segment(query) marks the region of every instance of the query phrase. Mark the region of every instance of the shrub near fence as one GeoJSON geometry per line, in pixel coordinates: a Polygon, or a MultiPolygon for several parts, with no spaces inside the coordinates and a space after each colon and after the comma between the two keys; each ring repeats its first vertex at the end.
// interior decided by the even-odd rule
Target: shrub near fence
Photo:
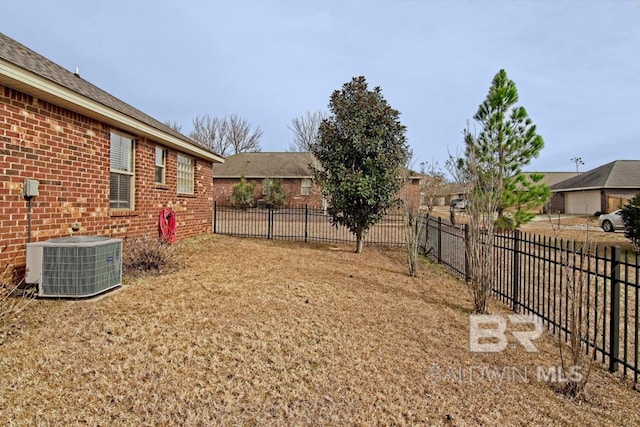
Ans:
{"type": "MultiPolygon", "coordinates": [[[[596,358],[607,366],[611,372],[621,372],[624,378],[632,378],[636,387],[640,376],[639,333],[640,271],[638,254],[623,255],[619,247],[595,247],[583,248],[574,242],[523,233],[517,231],[496,235],[494,239],[495,271],[492,293],[495,298],[510,305],[515,312],[538,315],[551,331],[567,342],[571,333],[567,290],[568,282],[583,274],[585,286],[584,326],[586,331],[582,338],[589,355],[595,349],[596,358]]],[[[242,210],[216,204],[214,208],[214,233],[259,238],[350,244],[355,244],[355,238],[346,228],[332,226],[329,217],[323,210],[305,207],[292,207],[279,209],[257,208],[242,210]]],[[[434,259],[463,280],[468,280],[470,274],[465,252],[468,231],[465,225],[455,226],[444,219],[424,216],[419,219],[425,223],[420,240],[420,246],[424,254],[434,259]]],[[[365,239],[365,245],[401,247],[405,245],[402,214],[391,214],[371,229],[365,239]]]]}

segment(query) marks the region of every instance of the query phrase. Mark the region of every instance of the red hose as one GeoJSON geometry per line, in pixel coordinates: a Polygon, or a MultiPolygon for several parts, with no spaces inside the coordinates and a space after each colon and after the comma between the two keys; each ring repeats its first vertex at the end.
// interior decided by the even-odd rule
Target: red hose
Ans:
{"type": "Polygon", "coordinates": [[[176,231],[177,227],[175,214],[173,210],[169,208],[165,208],[161,210],[158,223],[159,227],[159,236],[161,240],[165,242],[170,244],[175,243],[177,236],[176,231]]]}

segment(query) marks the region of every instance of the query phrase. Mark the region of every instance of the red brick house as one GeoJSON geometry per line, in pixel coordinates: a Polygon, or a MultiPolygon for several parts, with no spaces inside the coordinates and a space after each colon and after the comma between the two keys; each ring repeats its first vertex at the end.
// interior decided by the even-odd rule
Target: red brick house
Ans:
{"type": "Polygon", "coordinates": [[[270,179],[282,179],[286,196],[285,205],[290,206],[298,206],[307,205],[314,208],[322,208],[322,197],[321,190],[313,180],[309,168],[310,164],[317,164],[317,160],[309,153],[289,152],[259,152],[255,153],[240,153],[226,158],[224,164],[214,164],[213,169],[214,175],[213,182],[214,200],[218,203],[224,205],[230,205],[233,186],[239,182],[243,175],[248,182],[256,182],[255,195],[256,205],[263,197],[264,184],[270,179]]]}
{"type": "Polygon", "coordinates": [[[115,237],[157,233],[159,211],[164,208],[172,208],[176,214],[178,238],[211,231],[213,194],[212,187],[212,164],[224,161],[220,157],[197,145],[193,141],[13,40],[0,32],[0,200],[2,204],[0,220],[0,267],[9,263],[15,266],[24,265],[25,243],[72,235],[97,235],[115,237]],[[23,194],[25,183],[33,189],[36,183],[38,195],[29,200],[23,194]]]}
{"type": "MultiPolygon", "coordinates": [[[[242,175],[249,183],[253,181],[256,185],[254,195],[257,206],[264,195],[264,184],[270,179],[282,179],[286,195],[286,206],[294,207],[306,205],[311,208],[324,208],[321,188],[316,184],[310,172],[310,164],[317,168],[321,167],[313,155],[307,152],[258,152],[256,153],[240,153],[226,158],[224,164],[214,164],[214,177],[213,181],[214,199],[217,203],[230,206],[232,189],[234,185],[240,182],[242,175]]],[[[421,181],[425,176],[409,170],[409,181],[399,192],[398,197],[404,199],[408,197],[417,202],[421,199],[421,181]]]]}

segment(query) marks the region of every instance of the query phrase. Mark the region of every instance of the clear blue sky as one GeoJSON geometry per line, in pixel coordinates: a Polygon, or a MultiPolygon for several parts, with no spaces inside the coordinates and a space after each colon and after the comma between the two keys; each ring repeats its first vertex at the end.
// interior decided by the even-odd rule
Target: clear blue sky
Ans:
{"type": "Polygon", "coordinates": [[[422,161],[444,163],[449,153],[462,147],[462,131],[485,97],[494,74],[503,67],[517,86],[521,100],[545,141],[545,149],[525,170],[548,171],[575,171],[571,157],[582,157],[585,171],[617,159],[640,159],[640,1],[524,1],[334,0],[312,1],[290,0],[221,1],[117,0],[1,0],[2,32],[73,72],[77,66],[83,78],[157,119],[181,123],[183,134],[191,132],[193,118],[200,114],[219,116],[236,113],[263,129],[263,151],[284,151],[292,139],[290,120],[308,110],[326,110],[330,94],[355,76],[364,75],[371,86],[380,86],[387,101],[400,112],[417,165],[422,161]]]}

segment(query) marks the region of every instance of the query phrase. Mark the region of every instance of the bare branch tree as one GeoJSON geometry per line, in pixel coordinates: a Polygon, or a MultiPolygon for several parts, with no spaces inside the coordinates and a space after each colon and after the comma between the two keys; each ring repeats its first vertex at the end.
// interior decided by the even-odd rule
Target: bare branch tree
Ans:
{"type": "Polygon", "coordinates": [[[252,130],[250,125],[246,119],[242,118],[235,114],[232,114],[229,118],[225,119],[226,127],[225,138],[228,144],[228,147],[234,152],[231,154],[236,154],[242,152],[261,152],[260,139],[262,136],[262,131],[258,126],[252,130]]]}
{"type": "Polygon", "coordinates": [[[165,125],[174,130],[178,132],[181,132],[182,125],[175,121],[170,121],[168,120],[164,122],[165,125]]]}
{"type": "MultiPolygon", "coordinates": [[[[464,154],[457,150],[456,155],[449,153],[449,157],[445,164],[446,168],[450,174],[454,183],[458,185],[462,188],[467,188],[472,179],[467,172],[464,163],[464,154]]],[[[456,224],[455,206],[450,206],[450,221],[452,225],[456,224]]],[[[469,128],[469,123],[466,124],[469,128]]]]}
{"type": "MultiPolygon", "coordinates": [[[[558,341],[559,353],[562,371],[567,377],[567,381],[558,384],[558,390],[571,399],[580,397],[585,391],[597,353],[597,348],[594,344],[603,327],[605,307],[604,303],[595,304],[599,301],[605,301],[603,284],[590,283],[589,272],[589,263],[590,254],[597,251],[597,245],[592,241],[589,225],[587,221],[585,237],[583,242],[567,242],[563,245],[560,236],[560,217],[555,224],[550,213],[546,212],[556,241],[562,243],[553,249],[559,254],[561,277],[559,281],[560,298],[565,302],[565,313],[570,333],[566,350],[562,338],[562,334],[558,333],[558,341]],[[570,374],[578,369],[580,373],[570,378],[570,374]]],[[[576,173],[579,173],[579,167],[584,164],[580,157],[575,157],[570,159],[576,166],[576,173]]],[[[585,196],[584,204],[586,208],[587,201],[585,196]]]]}
{"type": "Polygon", "coordinates": [[[407,253],[407,258],[410,276],[416,277],[419,258],[419,253],[422,231],[426,224],[423,218],[420,214],[420,200],[412,191],[412,182],[414,178],[414,174],[412,170],[412,163],[408,160],[407,165],[401,173],[402,187],[400,195],[404,212],[404,225],[403,229],[407,253]]]}
{"type": "Polygon", "coordinates": [[[439,166],[437,162],[421,162],[421,173],[423,176],[420,183],[420,197],[421,195],[420,208],[429,216],[430,216],[436,203],[437,199],[443,196],[443,192],[447,184],[447,180],[445,174],[439,166]]]}
{"type": "Polygon", "coordinates": [[[193,130],[189,136],[203,146],[222,156],[228,155],[230,150],[230,145],[227,138],[226,139],[227,129],[226,120],[215,117],[211,117],[208,115],[198,115],[193,121],[193,130]]]}
{"type": "MultiPolygon", "coordinates": [[[[499,163],[486,161],[477,150],[473,144],[468,144],[464,159],[450,156],[447,166],[457,180],[469,183],[470,188],[467,196],[468,238],[465,249],[468,262],[470,275],[468,283],[474,299],[474,313],[483,314],[487,311],[494,271],[494,258],[495,214],[500,204],[501,193],[495,190],[499,187],[500,177],[499,163]]],[[[465,141],[473,137],[467,128],[464,133],[465,141]]]]}
{"type": "Polygon", "coordinates": [[[308,111],[302,116],[299,116],[292,119],[291,125],[288,126],[293,133],[293,140],[287,149],[288,152],[310,152],[310,145],[316,142],[318,138],[318,132],[320,124],[326,117],[326,114],[319,111],[312,112],[308,111]]]}
{"type": "MultiPolygon", "coordinates": [[[[443,171],[439,166],[437,162],[422,162],[421,165],[420,194],[420,210],[427,218],[431,216],[434,207],[437,203],[438,199],[443,197],[444,190],[448,185],[446,177],[443,171]]],[[[427,243],[429,240],[429,227],[426,227],[424,238],[427,243]]]]}

